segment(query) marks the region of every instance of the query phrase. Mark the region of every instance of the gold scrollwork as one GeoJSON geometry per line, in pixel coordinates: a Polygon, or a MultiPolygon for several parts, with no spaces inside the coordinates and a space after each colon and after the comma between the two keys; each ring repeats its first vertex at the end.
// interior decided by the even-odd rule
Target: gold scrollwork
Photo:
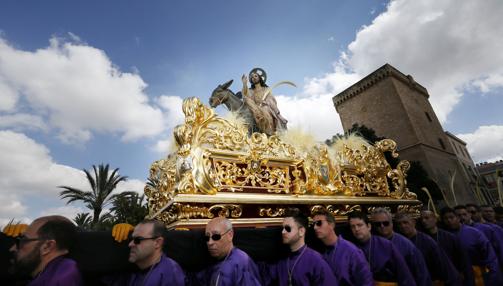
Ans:
{"type": "Polygon", "coordinates": [[[285,208],[260,208],[259,211],[259,216],[264,217],[264,216],[271,217],[279,217],[283,216],[285,212],[285,208]]]}
{"type": "Polygon", "coordinates": [[[238,120],[234,122],[216,116],[213,110],[201,103],[197,97],[184,99],[182,110],[185,115],[184,123],[175,127],[173,133],[177,149],[165,159],[159,160],[152,164],[147,185],[144,190],[149,205],[149,216],[155,216],[169,224],[176,221],[223,216],[233,218],[242,218],[244,206],[247,210],[251,203],[242,198],[253,194],[270,198],[271,203],[266,202],[264,207],[253,206],[256,215],[270,219],[282,216],[286,205],[297,205],[291,200],[298,200],[300,205],[306,205],[302,197],[339,198],[348,198],[355,203],[327,204],[317,203],[310,209],[323,208],[339,216],[343,216],[354,210],[360,210],[364,204],[359,203],[359,199],[378,198],[375,200],[409,200],[410,204],[399,202],[405,206],[415,206],[419,204],[415,194],[408,191],[406,184],[406,175],[410,165],[407,161],[402,161],[393,170],[384,157],[384,152],[391,152],[392,157],[397,157],[395,142],[386,138],[371,145],[366,142],[347,139],[338,142],[337,148],[329,147],[323,144],[292,145],[284,142],[279,136],[256,133],[249,135],[246,127],[238,120]],[[227,203],[222,203],[214,198],[219,195],[234,197],[227,203]],[[194,205],[189,198],[193,195],[198,197],[198,203],[194,205]],[[275,198],[288,197],[284,202],[275,198]],[[392,183],[388,187],[388,178],[392,183]]]}
{"type": "Polygon", "coordinates": [[[212,218],[216,216],[226,217],[237,218],[241,217],[242,213],[242,208],[240,205],[228,204],[220,204],[218,205],[214,205],[212,206],[208,209],[209,213],[208,218],[212,218]]]}

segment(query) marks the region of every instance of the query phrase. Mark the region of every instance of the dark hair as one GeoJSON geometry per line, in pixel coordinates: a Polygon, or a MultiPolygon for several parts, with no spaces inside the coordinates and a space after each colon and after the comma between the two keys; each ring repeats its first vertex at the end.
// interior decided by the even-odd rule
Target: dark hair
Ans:
{"type": "Polygon", "coordinates": [[[469,204],[466,204],[467,209],[468,207],[472,207],[476,209],[479,213],[480,209],[480,207],[478,205],[471,203],[467,203],[469,204]]]}
{"type": "Polygon", "coordinates": [[[151,235],[154,237],[161,237],[165,238],[166,234],[166,228],[163,222],[162,222],[158,220],[150,219],[146,219],[142,221],[138,224],[152,224],[153,226],[151,235]]]}
{"type": "Polygon", "coordinates": [[[449,207],[445,207],[441,209],[440,212],[440,216],[442,217],[448,213],[452,213],[457,216],[454,210],[455,209],[453,209],[449,207]]]}
{"type": "Polygon", "coordinates": [[[47,221],[42,225],[40,227],[37,232],[38,236],[45,239],[52,239],[56,241],[56,245],[57,249],[62,250],[71,250],[73,247],[77,239],[77,227],[70,221],[63,217],[49,217],[47,221]]]}
{"type": "Polygon", "coordinates": [[[335,219],[332,213],[324,209],[319,209],[321,210],[318,210],[313,213],[313,217],[317,215],[322,215],[326,217],[327,222],[335,224],[335,219]]]}
{"type": "Polygon", "coordinates": [[[457,210],[466,209],[466,206],[464,205],[458,205],[454,207],[454,210],[457,210]]]}
{"type": "Polygon", "coordinates": [[[292,217],[294,220],[298,225],[307,229],[309,224],[309,221],[306,215],[305,215],[297,208],[290,208],[285,211],[285,218],[290,217],[292,217]]]}
{"type": "Polygon", "coordinates": [[[368,216],[362,212],[358,211],[353,211],[348,214],[348,221],[349,223],[350,219],[359,219],[363,220],[366,224],[369,224],[370,222],[368,216]]]}

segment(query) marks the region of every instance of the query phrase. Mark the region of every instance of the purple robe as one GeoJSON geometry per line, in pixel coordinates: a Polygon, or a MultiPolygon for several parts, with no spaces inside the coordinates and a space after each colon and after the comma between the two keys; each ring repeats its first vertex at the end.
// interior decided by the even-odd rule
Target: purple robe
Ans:
{"type": "Polygon", "coordinates": [[[81,274],[79,270],[75,261],[71,259],[67,258],[63,256],[59,256],[48,263],[41,273],[32,280],[28,285],[31,286],[71,286],[84,285],[81,274]]]}
{"type": "Polygon", "coordinates": [[[262,285],[260,273],[254,261],[243,251],[235,247],[234,247],[226,258],[211,266],[199,273],[197,275],[198,282],[202,285],[221,286],[239,285],[240,286],[249,286],[262,285]]]}
{"type": "Polygon", "coordinates": [[[451,285],[455,286],[461,284],[461,279],[459,273],[451,261],[440,247],[430,236],[418,231],[416,235],[410,238],[410,239],[414,244],[422,253],[429,271],[431,279],[434,281],[438,280],[444,282],[444,285],[451,285]]]}
{"type": "Polygon", "coordinates": [[[412,242],[408,239],[402,235],[394,232],[391,241],[398,250],[402,255],[406,261],[407,265],[413,276],[415,281],[418,286],[424,286],[432,284],[431,279],[426,263],[422,254],[412,242]]]}
{"type": "Polygon", "coordinates": [[[488,236],[488,238],[492,245],[498,258],[499,263],[501,268],[503,268],[503,228],[502,228],[495,224],[489,223],[482,224],[491,228],[493,236],[493,240],[491,240],[488,236]]]}
{"type": "MultiPolygon", "coordinates": [[[[483,275],[486,285],[503,285],[503,279],[499,267],[498,261],[493,248],[484,234],[478,230],[469,226],[461,225],[460,229],[455,232],[461,244],[461,246],[466,253],[468,258],[469,264],[475,266],[479,266],[489,271],[483,275]]],[[[468,285],[473,285],[473,281],[466,281],[468,285]]]]}
{"type": "Polygon", "coordinates": [[[353,285],[367,285],[371,286],[374,285],[372,274],[368,263],[362,251],[350,242],[339,236],[336,243],[330,246],[327,246],[323,254],[323,257],[332,269],[337,280],[340,286],[353,285]]]}
{"type": "Polygon", "coordinates": [[[163,254],[159,262],[145,269],[131,273],[109,276],[102,280],[106,285],[115,286],[121,286],[125,285],[130,286],[168,286],[170,285],[181,286],[185,285],[185,274],[177,262],[163,254]]]}
{"type": "Polygon", "coordinates": [[[308,286],[306,285],[319,286],[325,285],[328,286],[337,286],[338,284],[335,276],[330,267],[319,253],[304,245],[298,251],[292,252],[289,254],[288,258],[280,260],[276,265],[270,266],[271,279],[275,285],[289,285],[289,278],[291,278],[291,285],[308,286]]]}
{"type": "Polygon", "coordinates": [[[456,268],[459,273],[464,273],[469,265],[466,253],[463,250],[460,243],[458,238],[453,234],[442,229],[437,229],[437,232],[434,234],[428,233],[437,243],[440,247],[450,259],[453,264],[456,268]]]}
{"type": "Polygon", "coordinates": [[[375,281],[388,282],[398,282],[399,285],[403,286],[416,285],[415,281],[404,259],[395,246],[388,240],[384,238],[373,235],[367,242],[356,245],[361,249],[362,249],[366,258],[369,263],[375,281]]]}

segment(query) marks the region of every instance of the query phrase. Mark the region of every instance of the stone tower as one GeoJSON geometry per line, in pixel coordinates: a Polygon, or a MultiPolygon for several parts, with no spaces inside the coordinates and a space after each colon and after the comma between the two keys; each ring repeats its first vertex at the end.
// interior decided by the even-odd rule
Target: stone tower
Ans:
{"type": "Polygon", "coordinates": [[[430,176],[438,185],[449,202],[454,203],[450,185],[451,179],[454,175],[454,189],[456,193],[457,203],[476,202],[468,182],[462,174],[464,172],[446,135],[428,100],[429,95],[426,89],[415,81],[410,75],[405,75],[388,63],[381,67],[355,84],[333,97],[335,107],[340,116],[344,130],[349,130],[353,124],[364,125],[375,130],[377,136],[393,139],[397,142],[398,150],[401,158],[411,161],[420,161],[430,176]]]}

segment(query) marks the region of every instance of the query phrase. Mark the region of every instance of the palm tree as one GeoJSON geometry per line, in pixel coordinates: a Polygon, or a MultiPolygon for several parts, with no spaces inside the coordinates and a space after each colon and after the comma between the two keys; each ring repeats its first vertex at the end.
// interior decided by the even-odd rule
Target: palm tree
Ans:
{"type": "Polygon", "coordinates": [[[85,230],[89,229],[91,225],[92,219],[90,213],[79,213],[75,216],[74,221],[77,225],[79,227],[85,230]]]}
{"type": "Polygon", "coordinates": [[[94,227],[100,220],[100,216],[103,209],[105,207],[112,202],[114,198],[111,194],[116,187],[118,183],[127,180],[127,176],[120,176],[118,173],[118,168],[114,169],[110,175],[109,172],[109,165],[100,164],[97,169],[95,165],[93,165],[94,174],[84,169],[88,181],[91,187],[91,191],[84,191],[77,188],[66,186],[58,186],[65,190],[60,192],[60,197],[63,199],[68,199],[67,204],[77,201],[82,201],[93,213],[93,218],[92,223],[94,227]]]}
{"type": "Polygon", "coordinates": [[[145,196],[141,195],[136,192],[128,191],[118,194],[114,195],[114,199],[110,211],[113,215],[114,223],[127,223],[135,225],[142,221],[148,213],[148,209],[145,203],[145,196]]]}

